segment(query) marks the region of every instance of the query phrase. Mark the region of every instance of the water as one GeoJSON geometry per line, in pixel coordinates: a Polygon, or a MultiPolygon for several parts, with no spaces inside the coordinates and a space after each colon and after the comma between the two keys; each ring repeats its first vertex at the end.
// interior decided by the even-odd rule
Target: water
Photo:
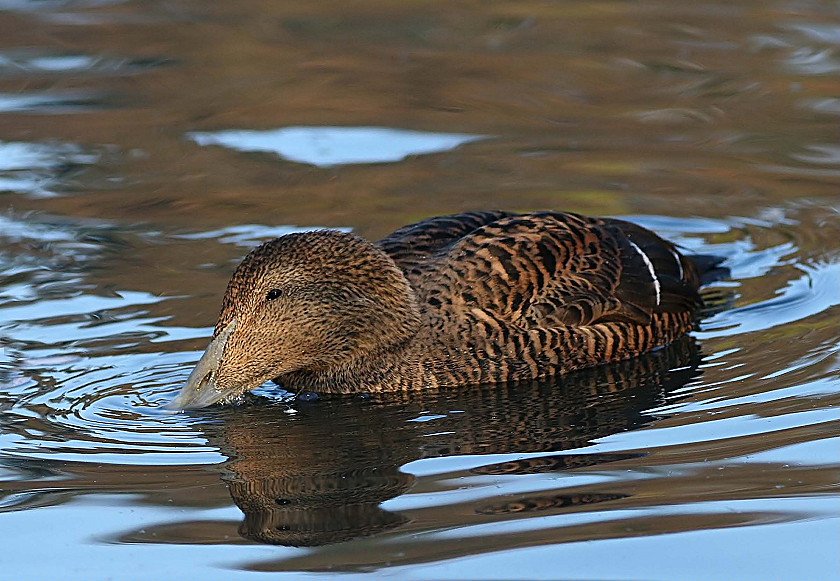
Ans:
{"type": "Polygon", "coordinates": [[[168,3],[0,0],[0,579],[739,579],[840,579],[838,488],[840,233],[837,192],[840,175],[840,15],[832,2],[447,3],[168,3]],[[733,277],[715,285],[730,302],[709,312],[694,335],[648,357],[563,378],[560,382],[435,394],[289,403],[264,387],[245,407],[175,414],[164,411],[208,341],[227,277],[251,246],[284,233],[322,226],[349,229],[373,239],[421,217],[477,208],[558,209],[630,217],[695,251],[725,256],[733,277]]]}

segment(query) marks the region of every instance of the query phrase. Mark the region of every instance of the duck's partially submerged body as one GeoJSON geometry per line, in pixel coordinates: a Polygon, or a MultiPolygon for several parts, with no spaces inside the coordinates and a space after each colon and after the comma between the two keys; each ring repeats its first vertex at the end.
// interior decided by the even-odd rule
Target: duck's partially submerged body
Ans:
{"type": "Polygon", "coordinates": [[[348,233],[326,230],[287,235],[257,247],[241,262],[228,285],[214,338],[173,407],[199,407],[230,400],[272,378],[292,392],[346,393],[425,389],[549,377],[637,355],[669,343],[692,329],[700,301],[698,265],[668,242],[640,226],[620,220],[551,212],[520,215],[492,210],[429,219],[400,229],[375,244],[348,233]]]}

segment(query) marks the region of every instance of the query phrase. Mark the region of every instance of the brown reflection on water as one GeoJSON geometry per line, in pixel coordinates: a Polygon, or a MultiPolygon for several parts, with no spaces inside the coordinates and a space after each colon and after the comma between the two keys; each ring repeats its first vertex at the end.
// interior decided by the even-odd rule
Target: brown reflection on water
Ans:
{"type": "Polygon", "coordinates": [[[4,468],[14,468],[22,477],[15,480],[4,480],[0,494],[0,503],[6,509],[20,510],[53,506],[72,501],[81,494],[132,494],[139,505],[146,504],[161,506],[196,507],[208,508],[228,505],[228,500],[223,488],[213,473],[202,466],[159,466],[92,463],[4,457],[4,468]]]}

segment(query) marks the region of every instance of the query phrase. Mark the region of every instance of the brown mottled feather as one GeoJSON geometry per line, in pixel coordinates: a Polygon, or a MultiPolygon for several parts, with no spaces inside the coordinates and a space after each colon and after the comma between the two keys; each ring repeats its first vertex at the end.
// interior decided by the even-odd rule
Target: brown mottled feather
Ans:
{"type": "Polygon", "coordinates": [[[509,212],[497,211],[485,211],[483,212],[467,212],[455,215],[435,217],[402,227],[377,243],[395,262],[402,270],[407,270],[415,266],[479,228],[494,221],[515,215],[509,212]]]}
{"type": "Polygon", "coordinates": [[[634,356],[669,343],[692,328],[699,301],[697,267],[668,242],[640,226],[620,220],[587,217],[569,213],[543,212],[521,215],[498,212],[472,212],[430,219],[403,227],[374,245],[351,234],[331,231],[310,232],[281,237],[254,250],[239,267],[229,284],[216,333],[235,316],[241,321],[225,352],[233,381],[241,381],[247,390],[272,372],[287,389],[339,392],[407,390],[547,377],[634,356]],[[263,305],[267,289],[284,288],[284,299],[270,308],[263,305]]]}

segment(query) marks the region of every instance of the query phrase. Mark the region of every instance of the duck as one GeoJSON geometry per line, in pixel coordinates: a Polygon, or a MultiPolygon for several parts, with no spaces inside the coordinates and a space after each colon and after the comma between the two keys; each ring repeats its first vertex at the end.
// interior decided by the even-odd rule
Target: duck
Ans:
{"type": "Polygon", "coordinates": [[[238,402],[249,391],[272,380],[288,392],[313,394],[369,394],[551,379],[583,369],[631,358],[668,345],[695,328],[702,302],[701,277],[718,263],[704,255],[690,257],[654,232],[626,220],[555,211],[520,213],[501,211],[473,211],[426,219],[400,228],[376,243],[345,231],[325,229],[288,234],[256,246],[237,266],[227,286],[212,339],[170,408],[185,409],[238,402]]]}

